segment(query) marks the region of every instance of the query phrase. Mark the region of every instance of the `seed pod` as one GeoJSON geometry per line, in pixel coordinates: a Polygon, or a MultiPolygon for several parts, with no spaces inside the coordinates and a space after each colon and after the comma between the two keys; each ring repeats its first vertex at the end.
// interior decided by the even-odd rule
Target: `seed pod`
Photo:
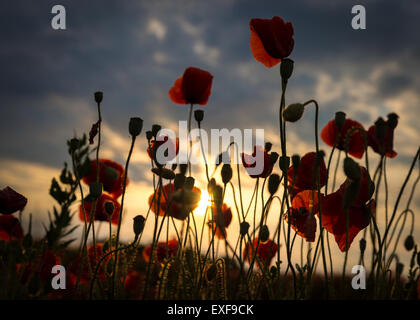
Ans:
{"type": "Polygon", "coordinates": [[[380,117],[375,123],[375,129],[376,135],[379,141],[382,143],[385,137],[386,131],[386,123],[382,117],[380,117]]]}
{"type": "Polygon", "coordinates": [[[154,124],[152,127],[152,133],[155,138],[160,130],[161,130],[161,126],[157,124],[154,124]]]}
{"type": "Polygon", "coordinates": [[[152,139],[153,135],[152,131],[148,130],[150,131],[146,131],[146,136],[147,140],[151,141],[150,140],[152,139]]]}
{"type": "Polygon", "coordinates": [[[298,155],[293,155],[292,158],[292,164],[294,172],[297,172],[298,168],[299,170],[300,162],[300,156],[298,155]]]}
{"type": "Polygon", "coordinates": [[[273,196],[277,191],[279,187],[280,181],[280,176],[277,174],[271,174],[268,181],[268,189],[271,196],[273,196]]]}
{"type": "Polygon", "coordinates": [[[103,92],[99,91],[94,93],[94,98],[96,103],[101,103],[103,99],[103,92]]]}
{"type": "Polygon", "coordinates": [[[248,232],[250,226],[248,222],[244,221],[240,224],[240,233],[243,238],[248,232]]]}
{"type": "Polygon", "coordinates": [[[104,205],[105,211],[110,217],[113,214],[114,210],[114,206],[113,202],[110,201],[106,201],[104,205]]]}
{"type": "Polygon", "coordinates": [[[411,251],[414,247],[414,239],[412,235],[408,235],[404,243],[405,248],[407,251],[411,251]]]}
{"type": "Polygon", "coordinates": [[[270,152],[272,148],[272,143],[268,142],[266,142],[264,148],[267,152],[270,152]]]}
{"type": "Polygon", "coordinates": [[[259,237],[261,242],[266,242],[269,238],[269,230],[267,225],[263,225],[260,230],[260,234],[259,237]]]}
{"type": "Polygon", "coordinates": [[[344,171],[347,177],[352,180],[355,181],[359,181],[361,178],[361,172],[360,167],[354,160],[349,157],[346,157],[344,160],[344,171]]]}
{"type": "Polygon", "coordinates": [[[344,112],[340,111],[335,113],[335,121],[336,127],[338,128],[339,132],[343,127],[345,123],[346,119],[346,114],[344,112]]]}
{"type": "Polygon", "coordinates": [[[224,184],[227,184],[231,179],[233,174],[232,169],[230,164],[224,164],[222,167],[221,172],[222,180],[224,184]]]}
{"type": "Polygon", "coordinates": [[[398,123],[398,119],[400,117],[395,113],[391,113],[387,115],[388,119],[388,124],[391,129],[395,129],[398,123]]]}
{"type": "Polygon", "coordinates": [[[290,157],[286,156],[281,156],[279,161],[279,165],[280,169],[284,172],[287,172],[290,165],[290,157]]]}
{"type": "Polygon", "coordinates": [[[188,190],[192,190],[194,186],[195,182],[195,179],[192,177],[186,177],[184,184],[184,188],[188,190]]]}
{"type": "Polygon", "coordinates": [[[143,121],[141,118],[137,117],[133,117],[130,119],[129,126],[129,132],[132,137],[136,137],[141,133],[143,126],[143,121]]]}
{"type": "Polygon", "coordinates": [[[195,120],[199,123],[201,123],[202,119],[203,121],[204,115],[204,111],[202,110],[195,110],[194,115],[195,120]]]}
{"type": "Polygon", "coordinates": [[[185,176],[182,174],[179,173],[175,175],[174,182],[174,186],[176,190],[179,189],[183,187],[185,182],[185,176]]]}
{"type": "Polygon", "coordinates": [[[274,165],[277,161],[279,157],[279,154],[276,152],[271,152],[270,155],[270,163],[273,167],[274,165]]]}
{"type": "Polygon", "coordinates": [[[136,237],[140,235],[144,229],[145,221],[146,219],[141,215],[137,215],[137,216],[133,218],[133,230],[136,236],[136,237]]]}
{"type": "Polygon", "coordinates": [[[188,168],[188,165],[186,164],[180,164],[179,167],[180,174],[185,175],[188,168]]]}

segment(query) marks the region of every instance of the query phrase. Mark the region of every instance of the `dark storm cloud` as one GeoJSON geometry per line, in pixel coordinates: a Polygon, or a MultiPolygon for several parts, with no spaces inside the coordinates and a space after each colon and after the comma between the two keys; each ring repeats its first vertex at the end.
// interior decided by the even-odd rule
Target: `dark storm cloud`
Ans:
{"type": "MultiPolygon", "coordinates": [[[[187,110],[181,106],[173,106],[167,96],[167,90],[188,65],[194,65],[210,70],[214,76],[213,94],[206,110],[206,128],[229,127],[247,128],[252,127],[276,128],[276,115],[279,85],[277,68],[268,70],[253,59],[249,47],[249,20],[253,17],[271,17],[278,14],[294,24],[296,43],[292,58],[296,60],[296,73],[290,84],[290,101],[298,96],[298,88],[312,98],[318,79],[305,68],[312,65],[334,77],[344,73],[353,79],[364,79],[379,65],[388,61],[395,61],[401,65],[418,65],[419,51],[416,32],[420,26],[417,17],[419,7],[414,0],[401,3],[394,1],[365,1],[367,12],[367,30],[355,31],[350,26],[352,1],[341,1],[333,5],[328,1],[253,1],[106,1],[60,1],[67,9],[67,31],[53,31],[50,25],[51,9],[55,1],[9,1],[0,3],[0,34],[2,41],[0,52],[0,141],[1,147],[0,156],[38,162],[59,167],[66,156],[65,139],[73,135],[73,129],[85,133],[94,120],[92,110],[84,111],[83,107],[93,109],[92,93],[99,89],[105,92],[103,116],[113,129],[125,137],[128,118],[137,114],[144,118],[146,128],[158,121],[185,119],[187,110]],[[158,21],[164,26],[164,34],[159,40],[159,36],[148,31],[148,24],[152,18],[158,21]]],[[[405,66],[401,73],[383,74],[376,83],[378,100],[394,95],[418,82],[405,66]]],[[[340,105],[353,98],[345,91],[340,97],[325,104],[324,110],[332,110],[331,114],[321,114],[321,124],[326,123],[340,105]]],[[[302,132],[302,139],[310,141],[313,137],[312,132],[302,132]]],[[[369,122],[369,115],[361,111],[362,120],[369,122]]]]}

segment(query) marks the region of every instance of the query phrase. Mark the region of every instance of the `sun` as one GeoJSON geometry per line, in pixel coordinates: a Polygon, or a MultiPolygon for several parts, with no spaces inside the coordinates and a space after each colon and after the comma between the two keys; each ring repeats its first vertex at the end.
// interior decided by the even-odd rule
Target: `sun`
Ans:
{"type": "Polygon", "coordinates": [[[202,190],[201,193],[201,198],[199,202],[198,206],[194,211],[195,214],[200,216],[204,216],[206,211],[207,207],[211,206],[211,202],[209,194],[206,190],[202,190]]]}

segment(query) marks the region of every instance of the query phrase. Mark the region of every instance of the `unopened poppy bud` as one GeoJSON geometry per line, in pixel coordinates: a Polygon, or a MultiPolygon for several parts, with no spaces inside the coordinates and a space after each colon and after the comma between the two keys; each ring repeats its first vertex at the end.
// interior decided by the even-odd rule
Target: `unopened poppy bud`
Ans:
{"type": "Polygon", "coordinates": [[[386,123],[381,116],[375,123],[375,129],[376,135],[378,139],[378,140],[382,142],[384,140],[386,132],[386,123]]]}
{"type": "Polygon", "coordinates": [[[270,163],[273,167],[274,165],[277,161],[278,157],[279,159],[279,154],[276,152],[271,152],[270,155],[270,163]]]}
{"type": "Polygon", "coordinates": [[[184,184],[185,189],[190,190],[192,190],[194,186],[195,182],[195,179],[192,177],[186,177],[184,184]]]}
{"type": "Polygon", "coordinates": [[[298,155],[293,155],[292,158],[292,164],[294,172],[298,172],[297,171],[300,165],[300,156],[298,155]]]}
{"type": "Polygon", "coordinates": [[[104,205],[105,211],[110,217],[113,214],[114,210],[114,206],[113,202],[110,201],[106,201],[104,205]]]}
{"type": "Polygon", "coordinates": [[[141,234],[144,229],[145,221],[146,219],[141,215],[137,215],[137,216],[133,218],[133,230],[136,236],[137,237],[141,234]]]}
{"type": "Polygon", "coordinates": [[[90,193],[90,194],[93,198],[94,199],[99,199],[99,198],[102,194],[103,187],[102,183],[94,182],[92,182],[89,187],[90,193]]]}
{"type": "Polygon", "coordinates": [[[338,128],[339,132],[343,127],[345,123],[346,119],[346,114],[344,112],[340,111],[335,113],[335,121],[336,127],[338,128]]]}
{"type": "Polygon", "coordinates": [[[240,233],[243,238],[248,232],[250,226],[248,222],[244,221],[240,224],[240,233]]]}
{"type": "Polygon", "coordinates": [[[361,254],[363,254],[365,252],[366,246],[366,241],[363,237],[359,242],[359,245],[361,254]]]}
{"type": "Polygon", "coordinates": [[[159,131],[161,130],[161,126],[157,124],[155,124],[152,126],[152,130],[151,130],[154,137],[156,137],[159,131]]]}
{"type": "Polygon", "coordinates": [[[211,194],[212,194],[215,186],[216,186],[216,182],[214,178],[212,178],[209,182],[207,188],[208,192],[211,194]]]}
{"type": "Polygon", "coordinates": [[[202,119],[203,121],[204,115],[204,111],[202,110],[195,110],[194,115],[195,120],[199,123],[201,123],[202,119]]]}
{"type": "Polygon", "coordinates": [[[289,169],[290,163],[290,157],[286,156],[281,156],[279,162],[279,166],[282,171],[285,172],[289,169]]]}
{"type": "Polygon", "coordinates": [[[271,174],[268,181],[268,189],[271,196],[273,196],[277,191],[279,187],[280,181],[280,176],[277,174],[271,174]]]}
{"type": "Polygon", "coordinates": [[[188,168],[188,165],[186,164],[180,164],[179,166],[179,170],[181,174],[185,175],[188,168]]]}
{"type": "Polygon", "coordinates": [[[293,103],[295,104],[291,104],[284,109],[282,114],[285,121],[294,122],[298,121],[302,116],[304,112],[304,105],[300,103],[293,103]]]}
{"type": "Polygon", "coordinates": [[[95,102],[99,104],[100,103],[102,102],[103,98],[103,92],[99,91],[97,92],[95,92],[94,95],[95,102]]]}
{"type": "Polygon", "coordinates": [[[352,180],[357,181],[361,179],[361,172],[360,167],[354,160],[349,157],[346,157],[344,160],[344,171],[347,177],[352,180]]]}
{"type": "Polygon", "coordinates": [[[414,247],[414,239],[412,235],[408,235],[410,236],[407,236],[406,241],[405,239],[404,245],[407,251],[411,251],[414,247]]]}
{"type": "Polygon", "coordinates": [[[267,152],[270,152],[272,148],[272,143],[268,142],[266,142],[264,148],[267,152]]]}
{"type": "Polygon", "coordinates": [[[269,230],[267,225],[263,225],[260,230],[260,234],[259,237],[261,242],[266,242],[269,238],[269,230]]]}
{"type": "Polygon", "coordinates": [[[136,137],[141,133],[143,126],[143,121],[141,118],[137,117],[133,117],[130,119],[129,126],[129,132],[132,137],[136,137]]]}
{"type": "Polygon", "coordinates": [[[293,72],[294,62],[293,60],[286,58],[284,59],[282,59],[280,66],[280,72],[282,79],[287,81],[291,76],[293,72]]]}
{"type": "Polygon", "coordinates": [[[173,180],[175,178],[175,174],[172,170],[165,168],[162,167],[158,168],[153,168],[151,171],[155,174],[161,177],[162,178],[169,180],[173,180]]]}
{"type": "Polygon", "coordinates": [[[224,164],[222,167],[221,172],[222,180],[224,184],[227,184],[231,179],[233,174],[232,169],[230,164],[224,164]]]}
{"type": "Polygon", "coordinates": [[[79,147],[80,142],[79,139],[75,138],[72,138],[70,141],[70,150],[72,153],[78,149],[79,147]]]}
{"type": "Polygon", "coordinates": [[[179,173],[175,175],[174,181],[174,185],[175,189],[179,189],[183,187],[184,185],[185,179],[185,175],[179,173]]]}
{"type": "Polygon", "coordinates": [[[395,113],[391,113],[387,115],[388,119],[388,124],[391,129],[395,129],[397,127],[398,121],[399,116],[395,113]]]}
{"type": "Polygon", "coordinates": [[[151,132],[150,130],[146,132],[146,137],[148,141],[149,139],[149,141],[152,139],[153,135],[152,130],[151,132]]]}

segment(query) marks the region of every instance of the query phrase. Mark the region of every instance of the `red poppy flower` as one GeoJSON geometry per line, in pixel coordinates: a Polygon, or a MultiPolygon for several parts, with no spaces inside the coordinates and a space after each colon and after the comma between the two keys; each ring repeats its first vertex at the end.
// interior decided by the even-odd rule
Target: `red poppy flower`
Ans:
{"type": "MultiPolygon", "coordinates": [[[[118,198],[122,193],[123,182],[125,170],[120,164],[114,161],[107,159],[99,159],[99,182],[103,184],[103,189],[110,194],[115,198],[118,198]]],[[[89,174],[82,178],[84,182],[89,185],[93,182],[96,182],[97,172],[96,159],[91,161],[91,170],[89,174]]],[[[129,180],[127,176],[127,186],[129,182],[129,180]]]]}
{"type": "Polygon", "coordinates": [[[256,250],[257,255],[260,260],[267,266],[270,265],[272,259],[275,255],[277,253],[277,249],[278,247],[276,243],[270,239],[265,242],[260,242],[257,250],[258,238],[257,236],[254,240],[254,251],[252,248],[250,244],[248,243],[244,249],[243,252],[244,260],[247,261],[252,261],[253,256],[253,252],[256,250]]]}
{"type": "Polygon", "coordinates": [[[173,183],[168,183],[162,187],[159,198],[159,190],[156,190],[155,195],[150,195],[148,202],[151,209],[155,214],[157,210],[159,216],[163,216],[167,215],[177,219],[182,220],[186,219],[189,213],[197,207],[201,197],[201,190],[195,187],[191,191],[189,190],[181,189],[175,190],[175,187],[173,183]],[[158,206],[158,200],[160,204],[158,206]]]}
{"type": "MultiPolygon", "coordinates": [[[[22,283],[26,283],[32,275],[38,276],[42,281],[46,281],[50,280],[54,275],[51,273],[53,266],[60,264],[60,260],[53,251],[48,249],[40,256],[35,259],[35,261],[30,261],[26,266],[22,274],[22,278],[21,279],[22,283]]],[[[19,264],[19,269],[21,266],[19,264]]]]}
{"type": "Polygon", "coordinates": [[[346,249],[346,213],[343,207],[345,191],[351,182],[348,178],[337,191],[326,196],[322,197],[322,225],[327,231],[333,234],[340,249],[343,252],[347,250],[358,233],[369,225],[371,215],[374,211],[375,201],[370,199],[374,191],[374,185],[369,176],[365,168],[361,167],[362,175],[359,191],[357,197],[348,210],[349,218],[348,245],[346,249]]]}
{"type": "MultiPolygon", "coordinates": [[[[295,176],[293,165],[288,170],[288,174],[289,190],[292,185],[294,178],[294,189],[289,191],[292,198],[298,193],[304,190],[317,190],[316,180],[317,176],[315,175],[316,157],[316,152],[310,152],[301,157],[299,168],[298,166],[298,171],[295,176]]],[[[327,171],[325,163],[323,157],[319,164],[320,182],[320,187],[326,186],[327,178],[327,171]]]]}
{"type": "Polygon", "coordinates": [[[264,178],[268,177],[271,173],[273,168],[273,164],[271,162],[270,154],[264,149],[260,146],[254,146],[254,150],[252,155],[247,154],[243,153],[241,154],[242,158],[242,163],[250,177],[255,178],[264,178]],[[259,153],[263,155],[262,159],[257,159],[257,148],[259,153]]]}
{"type": "Polygon", "coordinates": [[[380,142],[376,134],[376,126],[372,125],[368,130],[367,135],[368,145],[377,153],[381,155],[385,155],[390,158],[394,158],[397,154],[393,149],[394,130],[398,123],[398,115],[391,113],[393,114],[388,115],[388,119],[385,123],[385,135],[382,142],[380,142]]]}
{"type": "MultiPolygon", "coordinates": [[[[315,236],[317,225],[315,215],[318,211],[318,196],[316,191],[310,190],[305,190],[300,192],[293,198],[292,203],[290,218],[291,218],[291,225],[292,229],[296,231],[299,235],[309,242],[313,242],[315,240],[315,236]]],[[[288,215],[287,212],[284,216],[287,223],[288,221],[288,215]]]]}
{"type": "MultiPolygon", "coordinates": [[[[95,258],[95,249],[92,245],[88,246],[87,250],[89,259],[90,267],[91,265],[92,273],[95,269],[97,264],[104,255],[108,253],[108,251],[104,251],[104,243],[96,243],[96,261],[95,258]]],[[[81,255],[83,255],[83,265],[81,269],[81,273],[80,276],[81,282],[85,282],[90,281],[90,277],[89,268],[88,262],[86,258],[86,254],[82,252],[81,255]]],[[[111,255],[108,255],[102,262],[98,270],[97,278],[104,279],[105,277],[105,267],[110,258],[111,255]]],[[[82,260],[80,254],[70,266],[69,269],[72,272],[77,275],[79,271],[79,267],[82,260]]]]}
{"type": "MultiPolygon", "coordinates": [[[[179,245],[178,241],[175,239],[171,239],[173,240],[169,240],[167,244],[166,241],[158,242],[155,246],[156,251],[154,255],[154,257],[157,261],[157,262],[161,263],[163,262],[165,258],[173,257],[177,255],[179,245]]],[[[152,245],[148,245],[150,246],[145,247],[142,252],[144,260],[149,263],[151,253],[152,245]]]]}
{"type": "MultiPolygon", "coordinates": [[[[109,222],[109,216],[105,209],[106,202],[111,202],[114,206],[114,210],[111,216],[111,223],[115,225],[118,224],[118,221],[120,209],[120,205],[116,199],[106,193],[102,193],[102,194],[97,202],[94,217],[94,221],[104,221],[109,222]]],[[[84,204],[87,221],[89,221],[90,214],[93,207],[93,200],[85,199],[84,204]]],[[[85,221],[84,216],[82,204],[80,204],[79,209],[79,217],[81,221],[85,221]]]]}
{"type": "Polygon", "coordinates": [[[131,294],[139,294],[139,292],[143,282],[144,282],[145,278],[144,274],[140,272],[132,270],[130,270],[127,274],[124,284],[124,289],[131,294]]]}
{"type": "Polygon", "coordinates": [[[3,214],[13,214],[14,212],[23,210],[27,203],[27,198],[17,192],[8,186],[7,187],[0,191],[0,213],[3,214]]]}
{"type": "MultiPolygon", "coordinates": [[[[155,160],[155,161],[160,159],[156,159],[156,155],[159,148],[160,147],[165,143],[165,147],[164,156],[168,158],[167,161],[171,161],[172,160],[178,155],[179,149],[179,140],[177,137],[175,144],[173,140],[169,139],[169,137],[165,135],[165,136],[159,138],[151,141],[150,145],[147,150],[148,156],[149,154],[150,159],[155,160]],[[175,157],[169,157],[169,150],[174,156],[175,157]]],[[[160,163],[164,161],[158,161],[160,163]]]]}
{"type": "Polygon", "coordinates": [[[182,76],[176,80],[173,86],[169,92],[169,96],[172,101],[177,104],[194,104],[205,105],[207,102],[211,93],[211,89],[213,77],[208,71],[202,70],[198,68],[192,67],[187,68],[182,76]]]}
{"type": "Polygon", "coordinates": [[[270,68],[279,63],[284,58],[289,56],[293,50],[294,44],[293,36],[294,32],[292,24],[289,22],[284,22],[281,17],[276,16],[271,19],[251,19],[250,24],[249,22],[251,35],[250,44],[252,53],[256,60],[262,63],[267,67],[270,68]]]}
{"type": "MultiPolygon", "coordinates": [[[[337,138],[336,148],[340,150],[345,150],[345,143],[346,137],[348,132],[354,128],[361,128],[364,132],[364,127],[358,122],[347,118],[340,132],[340,136],[338,138],[338,129],[334,120],[329,121],[326,126],[322,129],[321,133],[321,137],[324,142],[328,145],[332,147],[337,138]]],[[[364,153],[364,142],[363,133],[359,130],[354,130],[350,135],[348,141],[348,153],[353,156],[360,159],[364,153]]]]}
{"type": "Polygon", "coordinates": [[[24,236],[22,227],[18,219],[10,215],[1,215],[0,218],[0,241],[2,240],[8,242],[12,240],[22,240],[24,236]]]}
{"type": "Polygon", "coordinates": [[[232,220],[232,212],[230,208],[224,203],[220,209],[216,206],[212,206],[212,210],[213,216],[212,220],[208,222],[208,226],[211,228],[215,228],[215,236],[220,239],[225,239],[227,235],[226,230],[226,229],[230,224],[232,220]]]}

